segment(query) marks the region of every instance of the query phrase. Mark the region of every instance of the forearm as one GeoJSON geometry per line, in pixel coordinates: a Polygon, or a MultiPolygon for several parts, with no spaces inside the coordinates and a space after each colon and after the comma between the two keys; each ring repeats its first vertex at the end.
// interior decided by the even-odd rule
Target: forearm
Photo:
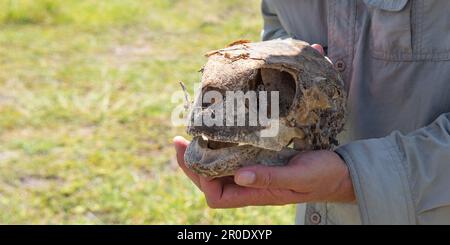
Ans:
{"type": "Polygon", "coordinates": [[[428,126],[406,135],[396,132],[384,138],[357,141],[343,146],[335,150],[345,159],[350,171],[363,223],[368,224],[410,224],[421,223],[423,217],[431,215],[434,223],[445,218],[448,222],[450,213],[446,207],[450,205],[450,155],[450,113],[441,116],[434,122],[428,126]]]}

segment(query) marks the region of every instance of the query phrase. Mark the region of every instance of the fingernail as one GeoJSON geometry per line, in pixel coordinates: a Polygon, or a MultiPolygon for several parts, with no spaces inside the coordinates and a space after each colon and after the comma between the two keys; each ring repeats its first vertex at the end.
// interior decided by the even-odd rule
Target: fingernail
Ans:
{"type": "Polygon", "coordinates": [[[179,139],[184,139],[179,136],[177,136],[173,138],[173,144],[175,147],[175,148],[177,151],[181,148],[179,143],[181,140],[179,139]]]}
{"type": "Polygon", "coordinates": [[[175,143],[179,141],[181,140],[179,139],[183,139],[179,136],[175,136],[172,140],[173,143],[175,143]]]}
{"type": "Polygon", "coordinates": [[[240,185],[248,185],[254,183],[255,179],[256,181],[256,176],[254,172],[246,171],[242,171],[244,172],[240,172],[236,177],[236,183],[240,185]]]}

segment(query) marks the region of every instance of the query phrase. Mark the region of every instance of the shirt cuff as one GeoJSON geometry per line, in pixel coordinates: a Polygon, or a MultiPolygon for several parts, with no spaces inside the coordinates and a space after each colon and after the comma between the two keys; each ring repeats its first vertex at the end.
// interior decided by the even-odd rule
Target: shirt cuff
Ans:
{"type": "Polygon", "coordinates": [[[408,182],[406,167],[401,153],[392,135],[384,138],[363,140],[357,141],[341,146],[335,150],[345,161],[349,169],[363,224],[415,224],[415,214],[413,202],[411,196],[410,186],[408,182]]]}

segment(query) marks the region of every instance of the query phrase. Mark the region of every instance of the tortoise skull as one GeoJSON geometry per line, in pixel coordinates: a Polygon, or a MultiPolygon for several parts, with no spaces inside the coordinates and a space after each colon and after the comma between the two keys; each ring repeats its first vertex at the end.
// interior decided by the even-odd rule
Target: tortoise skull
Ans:
{"type": "Polygon", "coordinates": [[[208,53],[208,61],[202,71],[201,92],[194,102],[190,116],[190,123],[186,131],[194,137],[185,154],[185,161],[189,168],[206,177],[217,177],[231,175],[240,167],[256,164],[273,166],[286,164],[293,155],[305,150],[328,149],[337,144],[336,137],[343,127],[345,118],[345,101],[346,97],[342,80],[339,74],[328,60],[305,42],[290,39],[251,43],[239,43],[226,48],[208,53]],[[244,97],[243,103],[233,102],[231,108],[225,101],[235,101],[236,97],[229,98],[235,94],[256,96],[254,100],[249,97],[244,97]],[[261,119],[261,111],[265,111],[266,120],[250,120],[256,114],[261,119]],[[216,124],[204,123],[205,118],[213,118],[216,124]],[[244,123],[239,125],[239,117],[244,119],[244,123]]]}

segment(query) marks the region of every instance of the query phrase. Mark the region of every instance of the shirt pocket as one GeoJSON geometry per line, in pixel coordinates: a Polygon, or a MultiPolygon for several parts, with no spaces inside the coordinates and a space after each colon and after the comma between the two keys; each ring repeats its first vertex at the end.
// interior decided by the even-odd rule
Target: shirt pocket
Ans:
{"type": "Polygon", "coordinates": [[[450,60],[450,16],[447,12],[450,7],[450,1],[446,0],[397,0],[395,6],[390,5],[386,6],[386,1],[380,0],[365,0],[371,18],[370,25],[370,47],[372,56],[377,59],[396,61],[437,61],[450,60]]]}

